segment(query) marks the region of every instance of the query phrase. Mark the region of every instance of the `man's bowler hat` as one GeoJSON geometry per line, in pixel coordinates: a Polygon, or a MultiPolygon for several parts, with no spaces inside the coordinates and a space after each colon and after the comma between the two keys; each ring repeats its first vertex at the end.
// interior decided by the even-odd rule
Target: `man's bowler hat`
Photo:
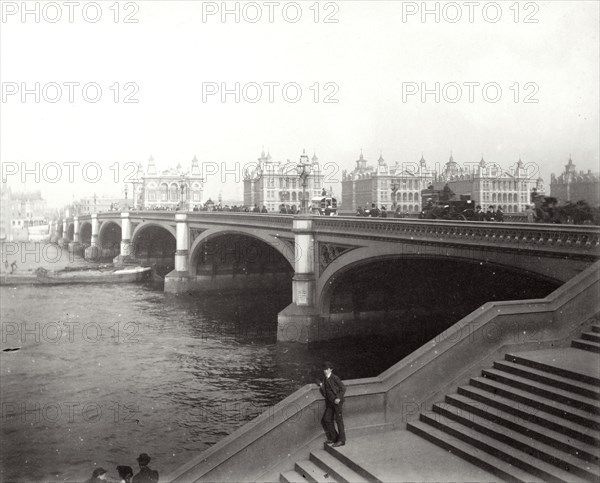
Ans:
{"type": "Polygon", "coordinates": [[[151,460],[151,458],[148,454],[144,453],[141,453],[137,459],[137,460],[140,465],[148,465],[151,460]]]}

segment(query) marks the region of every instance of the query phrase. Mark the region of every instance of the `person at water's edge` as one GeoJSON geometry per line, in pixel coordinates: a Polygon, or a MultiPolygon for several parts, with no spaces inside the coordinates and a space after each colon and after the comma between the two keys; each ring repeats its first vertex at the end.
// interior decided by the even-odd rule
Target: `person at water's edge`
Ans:
{"type": "Polygon", "coordinates": [[[326,362],[323,366],[323,380],[319,384],[320,391],[325,398],[326,402],[326,408],[323,416],[321,422],[326,434],[327,439],[326,444],[332,444],[333,447],[344,446],[346,439],[342,412],[343,410],[344,396],[346,388],[340,378],[332,373],[333,369],[331,362],[326,362]],[[337,432],[335,427],[334,420],[337,425],[337,432]]]}

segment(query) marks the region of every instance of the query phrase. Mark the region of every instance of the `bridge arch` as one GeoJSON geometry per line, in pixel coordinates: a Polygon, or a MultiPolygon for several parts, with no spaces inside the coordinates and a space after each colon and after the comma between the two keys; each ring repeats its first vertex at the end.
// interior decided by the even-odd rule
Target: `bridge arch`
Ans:
{"type": "Polygon", "coordinates": [[[522,274],[545,283],[560,285],[574,275],[570,274],[564,278],[560,278],[546,267],[532,261],[524,267],[515,265],[514,255],[504,256],[500,253],[492,252],[484,252],[474,249],[447,248],[423,245],[416,247],[400,243],[381,246],[375,245],[350,250],[338,257],[327,266],[318,279],[316,299],[318,308],[321,314],[326,315],[330,313],[332,295],[338,280],[355,268],[384,260],[421,259],[433,259],[484,264],[489,267],[497,267],[518,274],[522,274]]]}
{"type": "Polygon", "coordinates": [[[80,243],[84,244],[85,245],[89,245],[91,244],[92,232],[92,226],[90,222],[89,221],[85,221],[80,224],[80,234],[79,239],[80,243]]]}
{"type": "Polygon", "coordinates": [[[151,227],[154,227],[166,230],[176,239],[176,232],[175,227],[168,223],[163,222],[159,221],[143,221],[136,226],[132,234],[131,239],[132,242],[135,243],[136,239],[139,239],[141,233],[151,227]]]}
{"type": "Polygon", "coordinates": [[[174,265],[176,246],[176,229],[167,223],[156,221],[144,221],[136,226],[131,237],[131,243],[133,247],[132,255],[144,265],[153,264],[162,267],[162,271],[166,273],[172,269],[174,265]]]}
{"type": "Polygon", "coordinates": [[[71,222],[67,224],[67,230],[65,234],[63,234],[64,239],[71,241],[74,239],[74,224],[75,223],[71,222]]]}
{"type": "Polygon", "coordinates": [[[216,239],[223,236],[230,235],[241,235],[249,238],[258,240],[272,248],[282,256],[288,263],[293,271],[295,265],[294,256],[294,250],[293,246],[275,236],[268,234],[264,234],[253,229],[241,227],[237,227],[234,229],[210,228],[203,232],[195,239],[190,248],[189,265],[189,271],[191,276],[197,276],[197,266],[200,256],[200,248],[205,241],[216,239]]]}
{"type": "Polygon", "coordinates": [[[120,221],[112,220],[106,220],[101,223],[98,230],[98,243],[101,248],[110,248],[115,249],[120,246],[121,238],[121,225],[120,221]]]}

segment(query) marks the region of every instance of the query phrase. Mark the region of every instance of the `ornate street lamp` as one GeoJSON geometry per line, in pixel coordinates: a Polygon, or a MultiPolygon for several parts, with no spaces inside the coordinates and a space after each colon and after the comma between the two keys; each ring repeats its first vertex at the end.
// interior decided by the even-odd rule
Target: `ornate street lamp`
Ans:
{"type": "Polygon", "coordinates": [[[297,172],[302,184],[303,191],[302,192],[302,208],[301,210],[302,214],[307,214],[308,210],[307,200],[306,194],[307,182],[312,170],[312,164],[308,161],[310,160],[303,149],[303,153],[300,157],[300,160],[296,167],[297,172]]]}
{"type": "Polygon", "coordinates": [[[283,204],[287,201],[288,201],[289,195],[289,178],[285,176],[284,180],[284,184],[280,191],[280,199],[283,204]]]}
{"type": "Polygon", "coordinates": [[[181,192],[181,198],[180,196],[182,210],[188,211],[185,205],[187,200],[184,200],[184,196],[187,186],[187,177],[184,175],[182,175],[179,181],[179,184],[181,192]]]}
{"type": "Polygon", "coordinates": [[[128,199],[128,187],[126,182],[124,185],[125,203],[125,210],[127,211],[129,210],[128,199]]]}
{"type": "Polygon", "coordinates": [[[393,202],[393,210],[395,211],[397,203],[396,196],[396,194],[400,187],[399,183],[397,179],[393,179],[391,185],[392,196],[393,202]]]}

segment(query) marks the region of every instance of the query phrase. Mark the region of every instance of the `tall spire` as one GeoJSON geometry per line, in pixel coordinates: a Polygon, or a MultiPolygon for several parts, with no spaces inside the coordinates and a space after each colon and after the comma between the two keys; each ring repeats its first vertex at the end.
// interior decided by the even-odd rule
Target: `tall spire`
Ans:
{"type": "Polygon", "coordinates": [[[195,154],[194,156],[191,163],[191,174],[197,176],[201,175],[200,171],[199,162],[195,154]]]}
{"type": "Polygon", "coordinates": [[[147,173],[151,175],[155,175],[156,173],[156,168],[153,156],[151,155],[148,161],[147,173]]]}

